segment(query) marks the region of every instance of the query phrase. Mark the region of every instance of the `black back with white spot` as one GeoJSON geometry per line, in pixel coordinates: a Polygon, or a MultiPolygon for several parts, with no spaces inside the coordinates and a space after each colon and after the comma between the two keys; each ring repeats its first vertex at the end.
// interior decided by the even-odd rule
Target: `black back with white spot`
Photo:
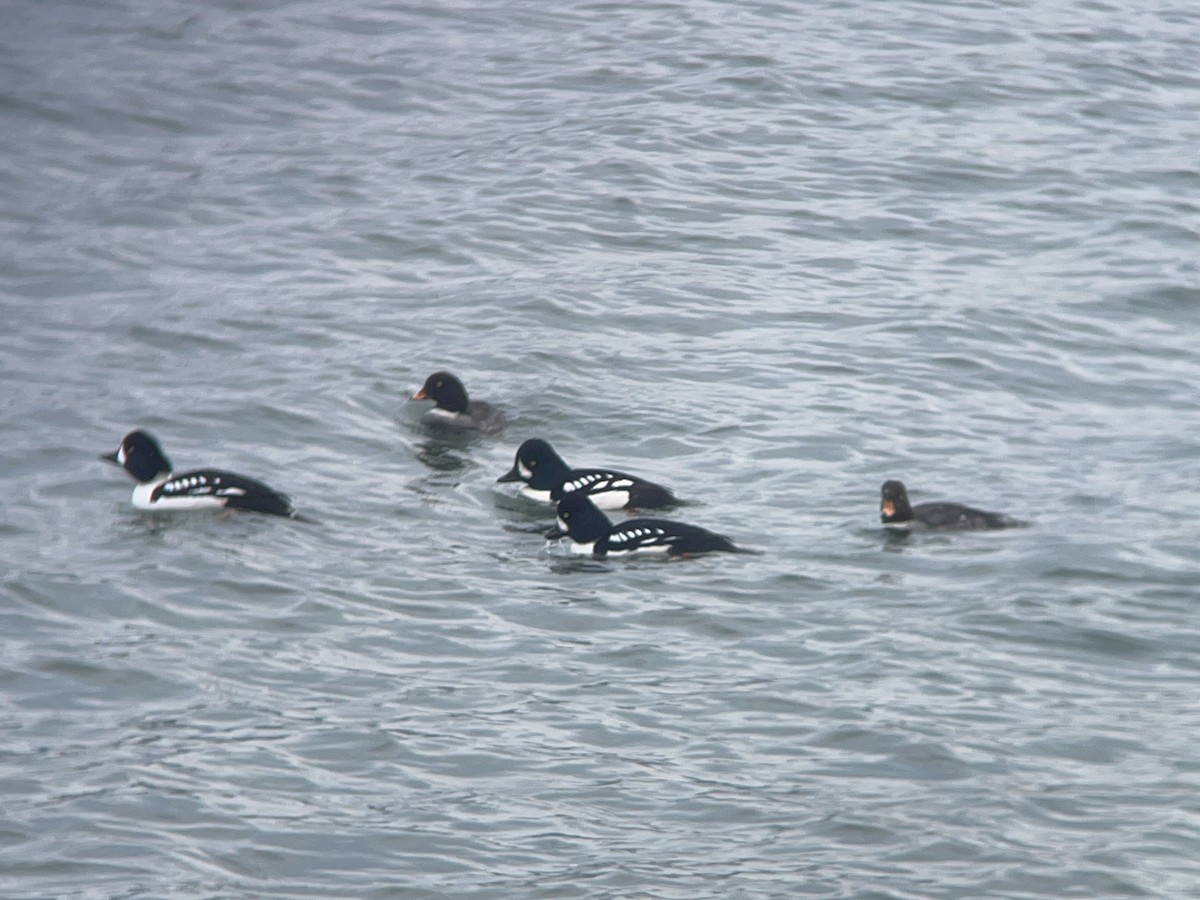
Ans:
{"type": "Polygon", "coordinates": [[[218,470],[202,469],[175,475],[154,490],[151,496],[152,502],[169,498],[202,497],[213,497],[224,500],[226,508],[249,510],[278,516],[293,517],[295,513],[289,497],[258,481],[235,473],[218,470]]]}
{"type": "MultiPolygon", "coordinates": [[[[557,506],[558,518],[566,527],[566,533],[574,542],[584,544],[594,542],[593,554],[602,559],[610,553],[632,553],[658,550],[670,556],[679,556],[717,551],[745,552],[726,537],[696,526],[664,519],[648,518],[629,519],[614,526],[586,495],[573,491],[564,496],[557,506]]],[[[549,536],[561,536],[557,531],[551,531],[549,536]]]]}
{"type": "Polygon", "coordinates": [[[667,488],[623,472],[602,468],[570,469],[548,442],[541,439],[528,439],[518,448],[512,469],[497,480],[502,482],[523,481],[532,489],[549,493],[551,501],[557,503],[566,493],[577,492],[592,495],[614,492],[626,492],[629,499],[623,504],[624,508],[658,508],[680,505],[680,501],[667,488]],[[529,475],[522,473],[522,466],[529,475]]]}
{"type": "Polygon", "coordinates": [[[566,479],[559,490],[551,492],[551,499],[556,501],[567,493],[581,491],[589,495],[617,492],[626,492],[629,498],[623,507],[648,509],[675,506],[681,503],[668,488],[618,471],[602,469],[576,469],[569,472],[566,479]]]}

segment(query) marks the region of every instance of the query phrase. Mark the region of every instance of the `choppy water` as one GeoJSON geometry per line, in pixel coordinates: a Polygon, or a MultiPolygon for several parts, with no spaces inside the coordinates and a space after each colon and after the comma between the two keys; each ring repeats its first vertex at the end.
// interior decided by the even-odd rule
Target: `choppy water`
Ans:
{"type": "Polygon", "coordinates": [[[0,629],[0,895],[15,897],[1010,897],[1200,894],[1200,560],[1196,478],[1200,447],[1200,9],[1192,3],[541,3],[214,3],[15,0],[0,30],[0,629]],[[666,482],[699,504],[675,514],[766,552],[677,563],[569,561],[538,537],[549,521],[494,484],[523,437],[547,436],[572,464],[613,464],[666,482]],[[95,459],[135,425],[157,432],[179,467],[228,466],[288,490],[320,528],[256,516],[155,518],[129,508],[130,481],[95,459]],[[961,499],[1034,520],[1028,530],[888,539],[877,526],[878,486],[904,478],[916,500],[961,499]],[[504,438],[444,444],[423,433],[405,396],[443,365],[511,414],[504,438]]]}

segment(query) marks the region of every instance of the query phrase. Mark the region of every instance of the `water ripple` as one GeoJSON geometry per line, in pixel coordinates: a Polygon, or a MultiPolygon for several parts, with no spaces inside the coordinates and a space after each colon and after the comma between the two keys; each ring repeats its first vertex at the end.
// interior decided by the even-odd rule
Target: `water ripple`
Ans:
{"type": "Polygon", "coordinates": [[[11,894],[64,897],[173,896],[1188,896],[1196,886],[1196,532],[1190,512],[1200,423],[1196,269],[1197,13],[1185,5],[895,3],[885,16],[843,3],[419,4],[144,6],[89,0],[68,6],[18,2],[0,39],[0,229],[10,253],[0,271],[2,556],[0,877],[11,894]],[[523,437],[547,437],[573,465],[612,464],[669,484],[694,503],[672,514],[731,535],[764,555],[669,562],[573,560],[541,539],[549,517],[496,482],[523,437]],[[95,458],[136,425],[155,430],[179,465],[231,467],[289,491],[317,526],[247,516],[159,518],[129,508],[130,480],[95,458]],[[876,527],[879,483],[903,477],[917,500],[957,499],[1031,519],[1032,527],[995,534],[886,536],[876,527]],[[409,395],[437,367],[510,413],[503,438],[444,440],[424,432],[409,395]]]}

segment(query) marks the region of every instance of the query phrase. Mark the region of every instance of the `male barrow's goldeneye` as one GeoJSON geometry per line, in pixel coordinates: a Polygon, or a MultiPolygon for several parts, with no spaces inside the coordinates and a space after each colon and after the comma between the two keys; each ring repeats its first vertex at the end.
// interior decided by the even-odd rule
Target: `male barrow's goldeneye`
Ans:
{"type": "Polygon", "coordinates": [[[599,468],[571,469],[546,440],[534,438],[524,441],[517,450],[512,470],[497,478],[498,482],[525,482],[519,493],[540,502],[557,503],[565,494],[575,492],[586,494],[598,508],[611,510],[627,508],[659,508],[682,505],[669,489],[643,479],[614,470],[599,468]]]}
{"type": "Polygon", "coordinates": [[[176,511],[210,509],[243,509],[310,522],[296,512],[287,496],[254,479],[221,470],[203,469],[174,474],[170,462],[153,436],[143,430],[135,430],[126,435],[117,450],[100,458],[123,467],[138,483],[133,492],[132,501],[134,507],[144,510],[176,511]]]}
{"type": "Polygon", "coordinates": [[[1021,526],[1023,522],[1003,514],[990,512],[955,503],[923,503],[911,506],[905,485],[901,481],[889,480],[882,485],[880,513],[882,523],[891,529],[997,529],[1021,526]]]}
{"type": "Polygon", "coordinates": [[[429,376],[422,387],[411,396],[413,400],[432,400],[436,405],[421,418],[424,423],[432,427],[463,431],[476,430],[485,434],[497,434],[504,429],[506,422],[503,412],[485,401],[469,400],[465,388],[460,380],[449,372],[439,371],[429,376]]]}
{"type": "Polygon", "coordinates": [[[655,518],[637,518],[625,520],[615,526],[583,492],[575,491],[566,494],[557,505],[558,525],[546,534],[547,539],[570,537],[572,553],[602,558],[638,554],[655,554],[674,557],[717,551],[740,553],[756,552],[737,547],[730,539],[696,526],[655,518]]]}

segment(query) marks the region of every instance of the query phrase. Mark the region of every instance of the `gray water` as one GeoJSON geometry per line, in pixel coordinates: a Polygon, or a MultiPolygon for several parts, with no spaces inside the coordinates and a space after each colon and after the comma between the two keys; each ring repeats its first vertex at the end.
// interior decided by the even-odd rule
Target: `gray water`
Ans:
{"type": "Polygon", "coordinates": [[[1200,565],[1197,470],[1200,453],[1200,9],[1194,2],[742,2],[156,2],[12,0],[0,29],[0,729],[0,895],[7,897],[1179,897],[1200,895],[1200,565]],[[495,482],[525,437],[548,437],[572,465],[611,464],[665,482],[696,503],[673,513],[764,552],[675,562],[575,561],[541,538],[550,518],[495,482]],[[131,509],[129,478],[95,458],[138,425],[157,433],[179,469],[215,465],[257,476],[290,493],[317,527],[254,515],[151,516],[131,509]],[[1029,529],[888,538],[877,525],[878,488],[902,477],[916,500],[961,500],[1031,520],[1029,529]],[[510,415],[503,437],[449,442],[423,432],[410,393],[443,366],[510,415]]]}

